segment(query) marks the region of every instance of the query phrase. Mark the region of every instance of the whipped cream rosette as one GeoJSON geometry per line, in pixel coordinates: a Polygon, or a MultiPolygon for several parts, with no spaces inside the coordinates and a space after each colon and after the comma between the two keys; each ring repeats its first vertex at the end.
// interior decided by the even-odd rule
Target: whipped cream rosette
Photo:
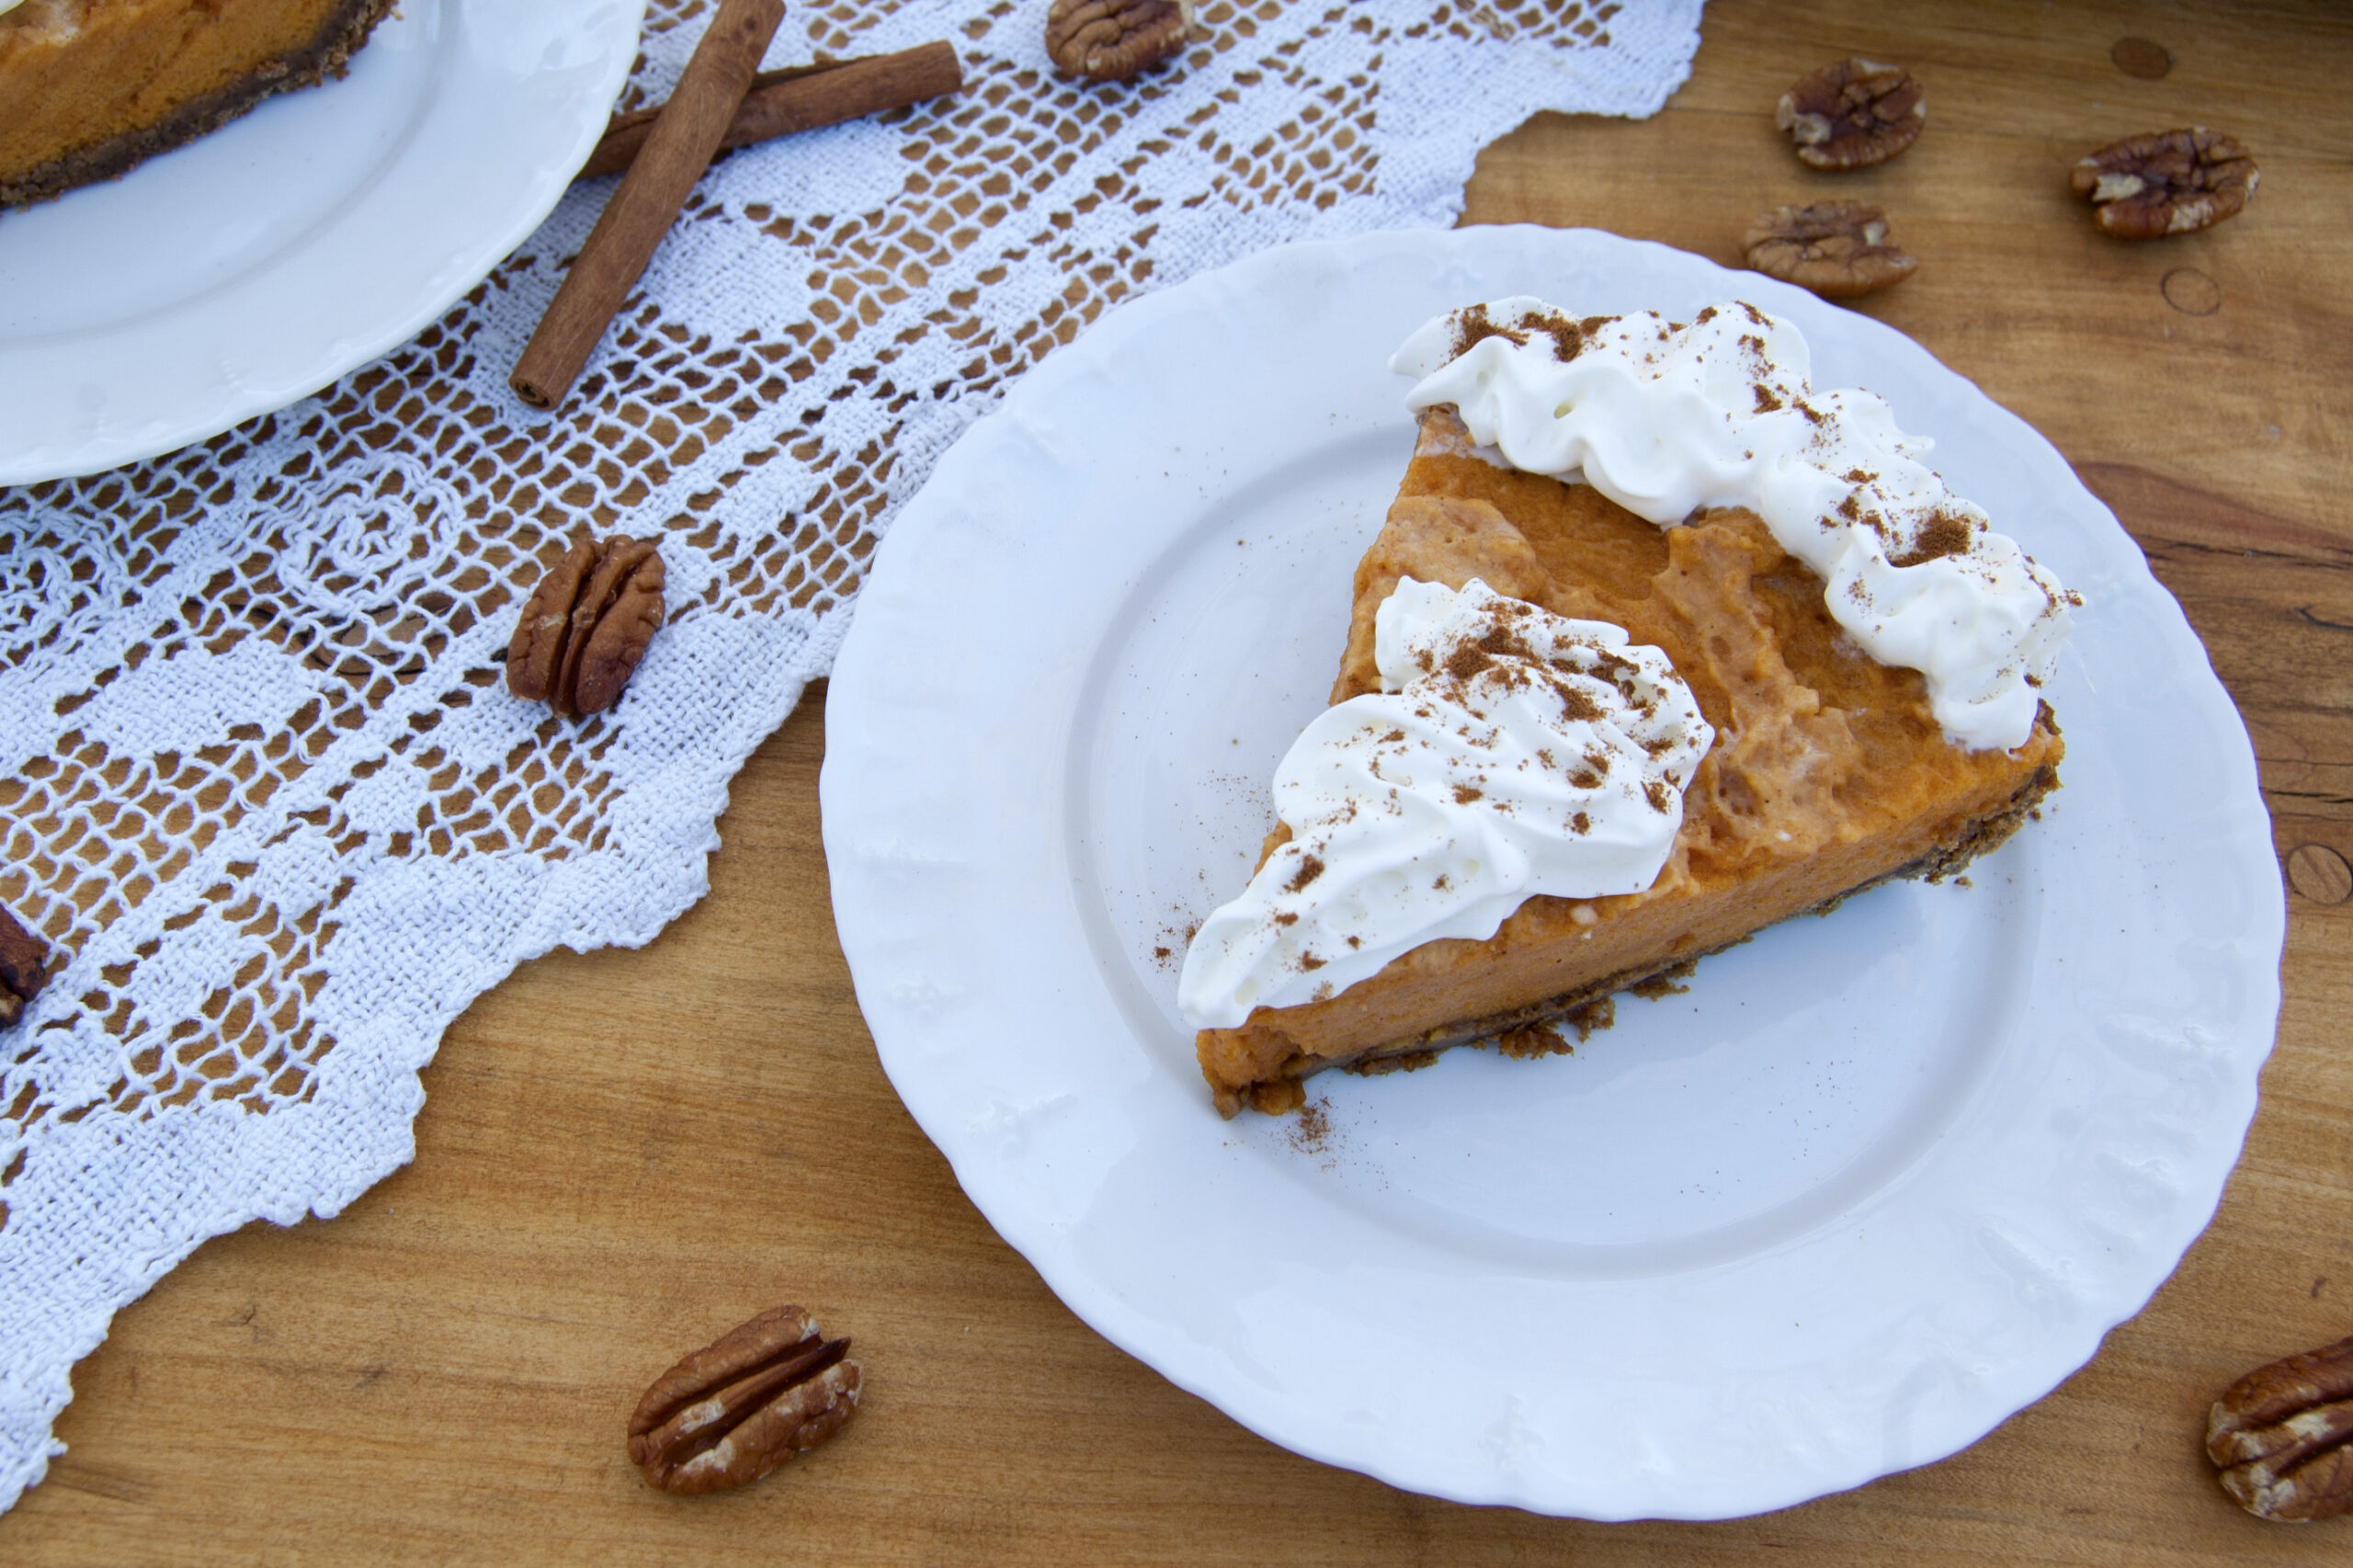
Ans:
{"type": "Polygon", "coordinates": [[[1685,325],[1649,312],[1577,320],[1532,297],[1511,297],[1447,313],[1420,327],[1392,357],[1392,369],[1418,378],[1407,400],[1415,410],[1451,403],[1473,438],[1524,472],[1581,480],[1654,525],[1673,527],[1706,506],[1753,510],[1784,548],[1823,576],[1827,611],[1876,660],[1922,672],[1935,716],[1949,740],[1972,749],[2018,747],[2031,734],[2043,683],[2079,600],[1921,461],[1933,443],[1901,432],[1883,400],[1859,389],[1813,390],[1809,347],[1796,327],[1743,301],[1709,306],[1685,325]]]}

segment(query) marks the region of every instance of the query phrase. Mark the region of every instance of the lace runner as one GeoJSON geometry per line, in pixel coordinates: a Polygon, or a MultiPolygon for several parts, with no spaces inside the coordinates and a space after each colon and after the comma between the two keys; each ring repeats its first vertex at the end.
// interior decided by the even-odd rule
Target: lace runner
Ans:
{"type": "MultiPolygon", "coordinates": [[[[418,339],[309,400],[176,454],[85,479],[0,491],[0,902],[51,943],[60,969],[0,1047],[0,1508],[44,1473],[74,1363],[101,1342],[112,1315],[207,1238],[259,1218],[330,1217],[412,1155],[419,1077],[448,1022],[518,962],[553,949],[642,944],[701,895],[731,775],[829,665],[874,543],[947,447],[1018,375],[1120,301],[1281,241],[1454,221],[1477,151],[1540,108],[1650,115],[1685,76],[1698,40],[1699,0],[1320,0],[1204,3],[1188,56],[1125,85],[1089,88],[1055,74],[1042,52],[1045,0],[839,0],[793,8],[767,64],[882,52],[947,38],[964,59],[967,88],[953,99],[736,153],[715,167],[562,410],[541,417],[513,398],[504,380],[613,182],[584,184],[517,253],[418,339]],[[662,537],[670,619],[613,712],[570,722],[504,691],[504,643],[535,572],[585,528],[662,537]]],[[[658,100],[680,70],[699,28],[699,0],[655,0],[629,102],[658,100]]]]}

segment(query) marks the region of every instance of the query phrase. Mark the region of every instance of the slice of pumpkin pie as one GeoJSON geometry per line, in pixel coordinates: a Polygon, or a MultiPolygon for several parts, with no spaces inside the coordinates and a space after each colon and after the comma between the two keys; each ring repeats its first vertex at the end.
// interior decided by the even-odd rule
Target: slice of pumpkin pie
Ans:
{"type": "Polygon", "coordinates": [[[0,0],[0,210],[47,200],[79,187],[118,176],[146,159],[209,133],[273,96],[340,76],[394,0],[0,0]]]}
{"type": "Polygon", "coordinates": [[[1893,877],[1945,877],[2008,837],[2052,787],[2063,748],[2041,689],[2076,598],[1921,462],[1927,444],[1904,436],[1872,393],[1811,389],[1806,345],[1794,327],[1745,303],[1719,305],[1681,324],[1647,313],[1579,320],[1524,297],[1452,312],[1413,335],[1392,365],[1413,377],[1421,436],[1384,528],[1356,570],[1354,611],[1331,708],[1308,726],[1276,772],[1277,824],[1247,890],[1205,920],[1188,950],[1178,994],[1221,1112],[1295,1108],[1313,1073],[1423,1066],[1449,1045],[1497,1040],[1513,1055],[1561,1048],[1560,1021],[1590,1023],[1611,993],[1687,971],[1698,958],[1893,877]]]}

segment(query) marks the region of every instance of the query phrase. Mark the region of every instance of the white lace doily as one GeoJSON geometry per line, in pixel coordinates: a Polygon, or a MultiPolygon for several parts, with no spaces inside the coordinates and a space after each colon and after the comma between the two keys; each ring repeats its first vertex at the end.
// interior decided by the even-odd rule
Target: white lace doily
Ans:
{"type": "MultiPolygon", "coordinates": [[[[1683,80],[1698,41],[1699,1],[1209,0],[1187,59],[1121,85],[1088,88],[1054,74],[1041,49],[1046,0],[836,0],[792,10],[768,64],[954,42],[968,82],[956,98],[734,153],[713,170],[562,411],[541,417],[513,398],[504,380],[611,185],[582,187],[517,255],[419,339],[313,398],[176,454],[86,479],[0,491],[0,902],[52,944],[58,969],[0,1052],[0,1508],[44,1473],[74,1363],[101,1342],[111,1316],[201,1242],[257,1218],[329,1217],[411,1156],[421,1068],[450,1019],[521,960],[553,949],[642,944],[701,895],[731,775],[828,665],[873,543],[946,447],[1012,380],[1118,301],[1283,240],[1453,222],[1479,148],[1542,108],[1646,116],[1683,80]],[[575,723],[506,694],[502,655],[522,591],[578,530],[661,536],[670,618],[615,710],[575,723]]],[[[699,4],[657,0],[631,97],[658,98],[685,62],[699,4]]]]}

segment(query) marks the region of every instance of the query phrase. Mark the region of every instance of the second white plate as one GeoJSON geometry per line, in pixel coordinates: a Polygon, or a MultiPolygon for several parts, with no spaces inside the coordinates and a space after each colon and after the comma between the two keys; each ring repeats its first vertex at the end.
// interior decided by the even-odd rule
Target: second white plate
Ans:
{"type": "Polygon", "coordinates": [[[2128,539],[2041,437],[1894,331],[1756,276],[1594,232],[1475,228],[1283,247],[1122,308],[1043,366],[954,449],[884,541],[831,681],[822,802],[837,926],[886,1071],[979,1207],[1078,1313],[1108,1337],[1277,1442],[1423,1492],[1601,1518],[1733,1516],[1781,1506],[1950,1453],[2056,1384],[2149,1296],[2211,1215],[2246,1128],[2275,1017],[2283,907],[2245,734],[2187,625],[2128,539]],[[1619,1024],[1568,1056],[1529,1064],[1462,1051],[1412,1076],[1316,1079],[1317,1119],[1217,1120],[1173,998],[1186,928],[1245,881],[1265,827],[1273,763],[1324,699],[1345,632],[1353,563],[1379,526],[1413,441],[1388,354],[1414,325],[1453,305],[1518,292],[1545,296],[1581,314],[1750,299],[1799,323],[1813,346],[1816,385],[1869,385],[1937,445],[1941,471],[2089,600],[2052,697],[2070,745],[2053,809],[1960,886],[1891,886],[1706,961],[1688,995],[1619,1003],[1619,1024]]]}
{"type": "Polygon", "coordinates": [[[634,57],[644,0],[405,0],[354,57],[347,77],[268,101],[229,126],[108,182],[0,216],[0,485],[82,474],[174,449],[295,401],[415,335],[538,227],[596,142],[634,57]]]}

